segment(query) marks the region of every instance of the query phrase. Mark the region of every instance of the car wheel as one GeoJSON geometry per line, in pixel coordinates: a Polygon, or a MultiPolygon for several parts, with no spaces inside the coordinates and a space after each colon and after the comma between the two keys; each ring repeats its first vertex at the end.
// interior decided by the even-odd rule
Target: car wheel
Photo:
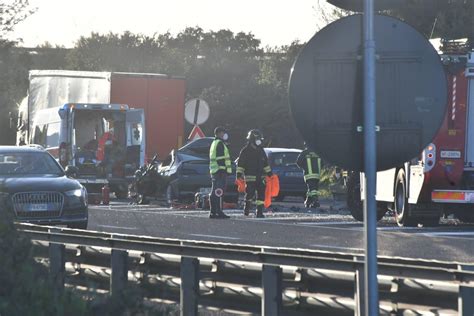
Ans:
{"type": "Polygon", "coordinates": [[[399,169],[395,183],[395,197],[394,204],[395,218],[397,223],[399,227],[407,226],[412,227],[417,226],[418,222],[410,213],[411,206],[408,202],[406,194],[406,180],[405,173],[404,169],[399,169]]]}
{"type": "Polygon", "coordinates": [[[68,224],[67,227],[73,229],[78,229],[87,230],[88,222],[86,221],[87,222],[82,222],[72,223],[68,224]]]}

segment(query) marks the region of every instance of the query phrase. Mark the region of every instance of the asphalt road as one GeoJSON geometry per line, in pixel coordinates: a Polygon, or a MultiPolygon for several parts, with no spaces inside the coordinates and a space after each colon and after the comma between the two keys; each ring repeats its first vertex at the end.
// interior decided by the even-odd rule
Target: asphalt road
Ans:
{"type": "MultiPolygon", "coordinates": [[[[89,230],[182,239],[277,247],[324,250],[345,253],[360,254],[364,253],[364,235],[363,224],[355,221],[342,204],[329,201],[322,205],[322,209],[309,211],[303,208],[300,202],[294,201],[278,205],[267,213],[265,219],[258,219],[253,215],[245,217],[240,209],[225,210],[232,218],[227,220],[209,219],[207,211],[190,209],[174,209],[152,205],[145,206],[130,205],[126,202],[113,202],[108,206],[91,206],[89,213],[89,230]]],[[[464,225],[454,219],[442,220],[441,225],[435,228],[399,228],[391,216],[386,216],[378,224],[378,251],[380,256],[391,256],[429,260],[456,262],[467,264],[474,264],[474,225],[464,225]]]]}

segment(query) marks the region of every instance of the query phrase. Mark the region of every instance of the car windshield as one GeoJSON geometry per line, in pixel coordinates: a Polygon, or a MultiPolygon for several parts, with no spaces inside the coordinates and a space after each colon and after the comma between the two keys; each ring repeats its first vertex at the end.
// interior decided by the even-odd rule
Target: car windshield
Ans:
{"type": "Polygon", "coordinates": [[[293,165],[296,163],[299,153],[295,152],[279,152],[277,153],[272,153],[271,158],[271,162],[272,167],[284,167],[288,166],[293,165]]]}
{"type": "Polygon", "coordinates": [[[61,168],[54,159],[47,152],[11,152],[9,153],[0,153],[0,175],[16,176],[29,175],[60,176],[64,174],[61,168]]]}

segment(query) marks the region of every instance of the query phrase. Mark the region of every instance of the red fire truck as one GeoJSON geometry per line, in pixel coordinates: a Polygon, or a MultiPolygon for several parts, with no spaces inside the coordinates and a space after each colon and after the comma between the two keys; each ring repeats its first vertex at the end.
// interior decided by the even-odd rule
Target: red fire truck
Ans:
{"type": "MultiPolygon", "coordinates": [[[[474,52],[454,53],[452,49],[449,53],[441,55],[448,81],[448,101],[446,113],[443,123],[434,139],[422,152],[419,156],[395,168],[378,172],[377,177],[376,197],[377,203],[377,216],[380,220],[388,210],[393,211],[398,226],[433,226],[438,224],[441,216],[446,216],[453,214],[463,222],[474,222],[474,52]]],[[[348,205],[354,218],[363,221],[362,202],[360,197],[364,197],[363,174],[353,174],[348,181],[348,205]]]]}

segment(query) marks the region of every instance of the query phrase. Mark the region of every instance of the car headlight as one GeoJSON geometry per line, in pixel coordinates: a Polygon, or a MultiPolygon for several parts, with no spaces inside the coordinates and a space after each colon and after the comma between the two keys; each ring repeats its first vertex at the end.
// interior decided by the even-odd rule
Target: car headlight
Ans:
{"type": "Polygon", "coordinates": [[[70,205],[72,206],[80,204],[81,205],[87,205],[87,192],[84,187],[79,189],[77,189],[64,192],[70,205]]]}
{"type": "Polygon", "coordinates": [[[82,188],[80,189],[73,190],[67,191],[66,190],[65,195],[69,197],[83,197],[85,194],[84,190],[82,188]]]}

